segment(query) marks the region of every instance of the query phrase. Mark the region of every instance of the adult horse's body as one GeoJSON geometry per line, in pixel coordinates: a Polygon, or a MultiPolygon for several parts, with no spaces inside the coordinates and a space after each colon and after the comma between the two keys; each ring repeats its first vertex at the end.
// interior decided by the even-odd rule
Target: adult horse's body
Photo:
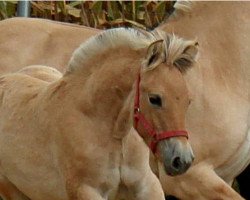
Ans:
{"type": "Polygon", "coordinates": [[[189,171],[185,174],[175,178],[167,177],[164,173],[161,177],[161,181],[165,191],[182,199],[242,199],[225,183],[232,184],[233,179],[250,163],[250,56],[250,25],[249,21],[250,15],[250,2],[195,2],[191,7],[190,13],[185,13],[177,19],[169,20],[162,28],[169,32],[173,32],[183,37],[197,37],[201,50],[197,68],[193,68],[187,76],[187,81],[190,89],[193,93],[193,103],[188,113],[187,122],[188,127],[192,131],[191,142],[193,148],[196,155],[196,162],[189,171]],[[175,188],[170,186],[175,184],[175,188]],[[177,187],[176,183],[180,183],[177,187]]]}
{"type": "Polygon", "coordinates": [[[16,71],[23,67],[30,65],[35,65],[37,64],[56,67],[60,72],[64,71],[74,50],[83,42],[91,36],[101,32],[100,30],[64,23],[56,23],[52,21],[35,19],[13,18],[4,21],[0,21],[0,73],[7,72],[16,71]]]}
{"type": "MultiPolygon", "coordinates": [[[[188,112],[187,124],[192,133],[190,140],[196,154],[195,164],[190,169],[186,175],[172,178],[164,175],[161,176],[162,184],[166,193],[174,195],[184,200],[203,199],[207,200],[220,199],[230,200],[235,199],[241,199],[227,183],[231,184],[233,178],[241,172],[249,161],[249,76],[249,70],[250,40],[249,36],[250,32],[249,18],[250,2],[198,2],[191,6],[190,14],[185,14],[174,21],[168,21],[164,30],[172,31],[184,36],[198,39],[201,50],[199,62],[199,68],[195,68],[188,72],[187,80],[194,96],[194,100],[188,112]]],[[[10,19],[2,22],[0,26],[0,55],[5,55],[5,57],[0,56],[0,68],[1,72],[11,71],[20,68],[19,62],[24,66],[30,64],[44,64],[43,56],[35,56],[31,53],[39,46],[41,55],[47,55],[45,63],[61,70],[59,62],[64,59],[69,59],[69,54],[63,57],[56,51],[49,53],[49,49],[37,44],[37,40],[27,40],[30,42],[24,42],[28,33],[34,37],[40,34],[45,41],[51,40],[53,44],[58,45],[57,41],[67,40],[73,29],[76,33],[74,40],[79,41],[84,40],[86,35],[96,34],[97,31],[83,27],[76,29],[70,26],[39,20],[10,19]],[[14,38],[10,38],[12,32],[12,27],[15,32],[14,38]],[[26,48],[29,50],[29,55],[22,51],[26,48]],[[56,33],[61,30],[65,31],[63,35],[56,33]],[[33,58],[33,62],[29,62],[28,58],[33,58]],[[20,29],[25,24],[27,29],[20,29]],[[7,49],[10,54],[5,54],[7,49]],[[45,34],[49,30],[51,34],[45,34]],[[10,41],[13,46],[9,46],[10,41]],[[3,46],[2,39],[5,42],[3,46]]],[[[67,52],[73,52],[75,43],[73,39],[66,45],[67,52]]]]}
{"type": "Polygon", "coordinates": [[[5,75],[0,78],[0,176],[0,194],[4,199],[61,200],[111,200],[116,198],[119,193],[120,186],[126,187],[136,200],[164,199],[164,194],[158,180],[149,167],[149,154],[138,134],[139,133],[147,144],[156,144],[152,150],[156,150],[157,156],[166,172],[172,175],[184,173],[192,163],[193,159],[192,149],[187,141],[185,129],[185,115],[189,102],[189,93],[186,87],[183,74],[193,64],[197,51],[195,42],[183,40],[161,32],[148,32],[122,28],[107,31],[88,40],[75,51],[63,76],[57,71],[51,68],[42,66],[31,66],[18,72],[5,75]],[[137,132],[133,129],[133,115],[135,125],[137,132]]]}

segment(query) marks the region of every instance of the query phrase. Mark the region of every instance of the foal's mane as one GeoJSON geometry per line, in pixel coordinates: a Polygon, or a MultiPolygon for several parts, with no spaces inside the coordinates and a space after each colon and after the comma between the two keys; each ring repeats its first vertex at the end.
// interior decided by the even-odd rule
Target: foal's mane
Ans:
{"type": "Polygon", "coordinates": [[[71,58],[69,64],[69,68],[67,70],[72,71],[79,67],[84,65],[87,61],[90,57],[91,58],[99,53],[104,52],[111,49],[125,46],[135,50],[144,48],[148,46],[149,44],[155,40],[154,35],[149,32],[144,31],[130,28],[114,28],[116,29],[111,29],[104,31],[98,35],[92,37],[88,40],[86,42],[82,43],[78,49],[76,49],[71,58]]]}
{"type": "MultiPolygon", "coordinates": [[[[173,34],[171,35],[159,30],[155,30],[151,32],[148,32],[144,30],[128,28],[115,28],[104,31],[98,35],[92,37],[77,48],[73,54],[68,65],[68,68],[67,72],[72,72],[80,68],[85,67],[88,60],[101,53],[113,49],[123,47],[128,47],[133,50],[137,50],[141,49],[146,48],[152,43],[158,40],[163,40],[165,58],[167,63],[173,65],[177,58],[181,56],[188,45],[194,44],[194,41],[187,41],[177,37],[173,34]]],[[[177,68],[179,66],[175,65],[177,68]]]]}

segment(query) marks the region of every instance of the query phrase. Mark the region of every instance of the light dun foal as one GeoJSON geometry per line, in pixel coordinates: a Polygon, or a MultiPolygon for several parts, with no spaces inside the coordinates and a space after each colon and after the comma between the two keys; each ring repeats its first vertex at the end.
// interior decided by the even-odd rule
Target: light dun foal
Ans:
{"type": "Polygon", "coordinates": [[[197,51],[195,41],[186,41],[162,32],[147,32],[120,28],[104,32],[90,39],[79,47],[74,53],[69,63],[66,73],[62,76],[56,71],[50,68],[41,66],[28,67],[16,73],[8,74],[0,77],[0,170],[1,174],[0,185],[1,196],[5,199],[62,200],[111,200],[116,198],[119,193],[119,188],[125,188],[131,193],[133,198],[139,200],[164,200],[164,195],[158,180],[151,170],[148,163],[149,151],[145,151],[146,145],[142,145],[144,141],[152,150],[167,173],[171,175],[182,174],[188,169],[194,159],[191,147],[187,140],[188,135],[185,129],[185,114],[190,102],[189,95],[183,76],[184,72],[193,64],[197,51]]]}

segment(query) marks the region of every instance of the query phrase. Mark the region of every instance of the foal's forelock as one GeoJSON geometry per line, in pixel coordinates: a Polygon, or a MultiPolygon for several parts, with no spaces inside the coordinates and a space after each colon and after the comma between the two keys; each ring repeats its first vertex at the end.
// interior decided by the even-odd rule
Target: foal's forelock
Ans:
{"type": "MultiPolygon", "coordinates": [[[[168,34],[164,32],[157,30],[156,30],[151,33],[159,40],[157,41],[162,41],[162,45],[161,50],[162,50],[161,54],[164,54],[162,61],[164,64],[165,62],[167,66],[172,67],[176,67],[179,71],[184,72],[194,64],[196,60],[198,50],[197,48],[198,44],[196,41],[186,40],[183,39],[178,37],[173,34],[168,34]]],[[[147,71],[153,69],[160,65],[155,65],[155,66],[148,69],[147,71]]]]}

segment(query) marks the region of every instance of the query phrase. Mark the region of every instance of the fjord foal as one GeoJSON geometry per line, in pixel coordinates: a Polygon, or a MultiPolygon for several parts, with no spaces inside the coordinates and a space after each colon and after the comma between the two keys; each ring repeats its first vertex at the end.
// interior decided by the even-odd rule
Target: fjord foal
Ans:
{"type": "Polygon", "coordinates": [[[134,198],[140,200],[164,199],[164,195],[158,180],[151,170],[148,163],[148,151],[138,146],[142,144],[142,138],[152,149],[168,174],[173,175],[184,173],[192,163],[193,157],[192,149],[187,141],[187,133],[185,129],[185,114],[190,101],[183,74],[193,64],[197,51],[195,42],[187,41],[159,32],[150,33],[142,31],[121,28],[107,31],[90,39],[79,47],[72,56],[65,74],[61,77],[59,72],[47,67],[37,66],[26,68],[18,72],[2,76],[0,82],[0,94],[1,98],[0,115],[0,171],[1,175],[0,184],[1,196],[6,199],[23,199],[42,200],[46,199],[61,200],[71,199],[88,200],[115,199],[120,186],[124,186],[132,193],[134,198]],[[133,129],[133,123],[136,128],[137,132],[133,129]]]}

